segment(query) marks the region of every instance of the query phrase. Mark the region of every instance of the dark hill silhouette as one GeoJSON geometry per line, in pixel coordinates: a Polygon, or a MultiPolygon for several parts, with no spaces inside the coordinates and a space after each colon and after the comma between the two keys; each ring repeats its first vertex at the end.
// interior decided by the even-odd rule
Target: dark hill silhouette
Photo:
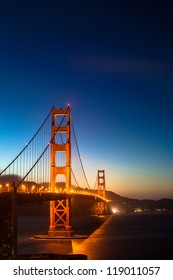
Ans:
{"type": "Polygon", "coordinates": [[[112,201],[110,203],[111,207],[115,207],[121,211],[133,211],[138,208],[139,208],[144,211],[153,211],[158,210],[169,211],[173,210],[173,199],[165,198],[159,200],[147,199],[140,200],[138,199],[132,199],[127,197],[123,197],[111,191],[106,191],[106,195],[107,199],[109,199],[112,201]]]}

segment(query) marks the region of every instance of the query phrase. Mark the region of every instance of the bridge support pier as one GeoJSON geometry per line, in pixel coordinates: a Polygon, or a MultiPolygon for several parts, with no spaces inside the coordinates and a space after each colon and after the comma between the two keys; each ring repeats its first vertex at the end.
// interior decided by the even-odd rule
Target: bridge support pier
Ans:
{"type": "Polygon", "coordinates": [[[61,200],[53,201],[50,202],[50,224],[48,234],[51,237],[60,236],[69,237],[73,235],[73,231],[72,229],[70,216],[71,206],[71,199],[69,198],[61,200]]]}

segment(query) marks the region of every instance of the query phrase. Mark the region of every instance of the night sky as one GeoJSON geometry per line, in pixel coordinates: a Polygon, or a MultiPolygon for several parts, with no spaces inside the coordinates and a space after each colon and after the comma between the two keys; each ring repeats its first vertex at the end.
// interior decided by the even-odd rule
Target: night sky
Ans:
{"type": "Polygon", "coordinates": [[[92,0],[70,1],[36,1],[7,1],[0,3],[0,136],[0,171],[4,168],[17,154],[36,131],[50,110],[52,106],[65,108],[70,102],[73,121],[83,162],[90,185],[94,186],[98,169],[105,169],[106,181],[106,187],[120,195],[136,198],[173,198],[173,65],[173,2],[165,0],[118,1],[114,0],[96,1],[92,0]]]}

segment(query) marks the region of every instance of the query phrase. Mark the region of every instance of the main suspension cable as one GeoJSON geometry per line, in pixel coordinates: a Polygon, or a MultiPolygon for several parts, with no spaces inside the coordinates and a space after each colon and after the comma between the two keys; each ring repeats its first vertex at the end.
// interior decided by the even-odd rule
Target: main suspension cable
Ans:
{"type": "MultiPolygon", "coordinates": [[[[43,156],[52,142],[57,132],[61,126],[62,122],[63,123],[65,116],[66,118],[67,112],[67,110],[63,117],[59,125],[51,139],[49,143],[48,143],[46,147],[38,158],[30,169],[26,174],[20,181],[17,185],[16,187],[18,187],[25,179],[30,173],[37,164],[39,161],[43,156]]],[[[51,110],[52,112],[52,109],[51,110]]]]}
{"type": "Polygon", "coordinates": [[[42,128],[48,119],[52,111],[52,107],[49,113],[44,121],[37,131],[31,139],[27,144],[21,151],[8,165],[5,169],[0,172],[0,176],[1,175],[15,162],[18,158],[28,147],[32,142],[34,138],[35,138],[42,128]]]}
{"type": "Polygon", "coordinates": [[[98,180],[98,176],[97,174],[95,184],[93,190],[97,187],[96,186],[98,180]]]}
{"type": "MultiPolygon", "coordinates": [[[[76,183],[77,187],[79,187],[80,189],[80,187],[77,180],[73,170],[71,167],[71,172],[74,179],[76,183]]],[[[62,144],[65,144],[61,133],[60,132],[60,137],[62,144]]]]}
{"type": "Polygon", "coordinates": [[[72,168],[71,167],[71,172],[75,181],[78,188],[80,188],[80,187],[77,180],[72,168]]]}
{"type": "Polygon", "coordinates": [[[77,150],[80,162],[83,173],[88,187],[90,190],[90,188],[87,177],[86,176],[86,175],[82,161],[80,154],[78,145],[76,136],[73,123],[71,122],[72,129],[74,137],[77,150]]]}

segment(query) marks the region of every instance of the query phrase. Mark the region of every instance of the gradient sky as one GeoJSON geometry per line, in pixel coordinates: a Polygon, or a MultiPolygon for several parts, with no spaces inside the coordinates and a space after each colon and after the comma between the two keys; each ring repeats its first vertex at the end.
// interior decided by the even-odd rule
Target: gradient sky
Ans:
{"type": "Polygon", "coordinates": [[[4,1],[0,6],[0,155],[0,169],[4,168],[24,146],[36,131],[52,107],[66,107],[70,102],[73,121],[83,162],[90,185],[94,186],[97,170],[104,168],[106,173],[106,187],[120,195],[135,198],[173,198],[173,47],[173,2],[165,0],[117,1],[110,0],[100,1],[89,0],[85,1],[43,1],[13,1],[4,1]]]}

